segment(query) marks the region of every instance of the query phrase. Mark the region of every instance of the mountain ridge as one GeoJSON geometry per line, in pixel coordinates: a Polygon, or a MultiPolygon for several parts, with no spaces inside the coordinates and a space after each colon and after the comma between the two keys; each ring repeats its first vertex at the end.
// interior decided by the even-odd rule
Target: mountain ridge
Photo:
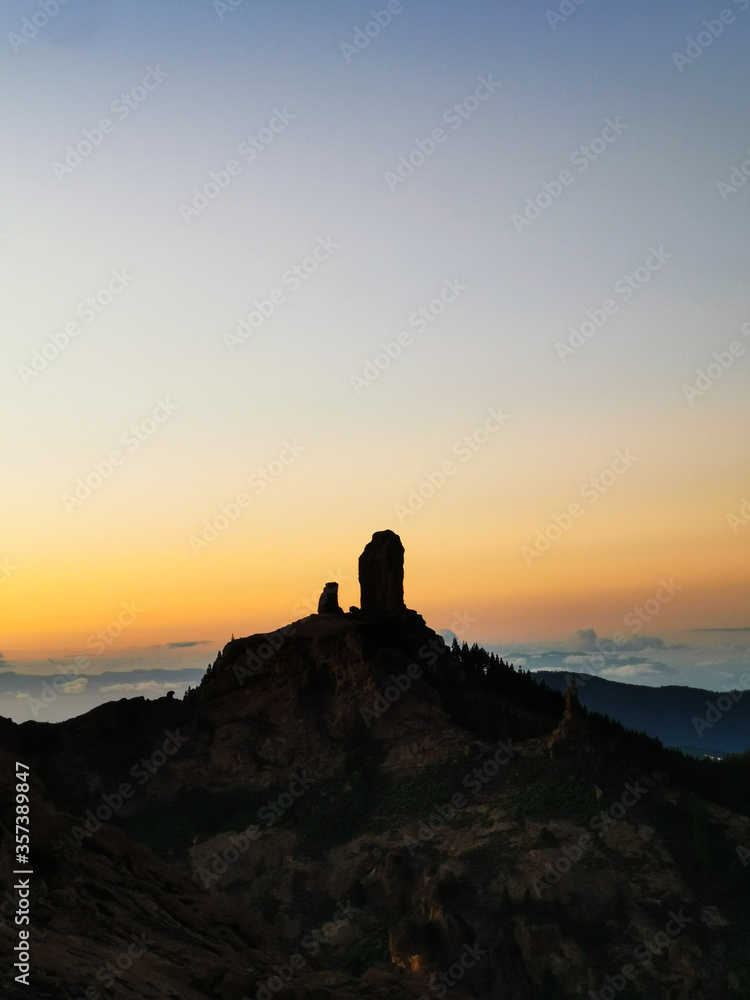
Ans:
{"type": "Polygon", "coordinates": [[[665,746],[690,750],[699,755],[706,754],[717,756],[746,752],[750,747],[750,701],[746,691],[738,690],[720,692],[674,684],[655,687],[631,684],[587,674],[550,671],[534,672],[547,686],[563,691],[568,683],[567,677],[576,676],[579,698],[584,707],[616,719],[628,728],[658,738],[665,746]]]}

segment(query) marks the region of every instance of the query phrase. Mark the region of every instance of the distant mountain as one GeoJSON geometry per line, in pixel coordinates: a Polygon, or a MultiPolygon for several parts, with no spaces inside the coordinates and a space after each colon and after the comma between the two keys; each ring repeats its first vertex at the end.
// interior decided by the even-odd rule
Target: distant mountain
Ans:
{"type": "MultiPolygon", "coordinates": [[[[136,685],[155,681],[177,685],[197,683],[206,671],[197,668],[143,669],[136,669],[124,671],[108,671],[96,674],[72,669],[61,663],[59,671],[54,674],[27,674],[10,671],[0,672],[0,696],[6,696],[21,691],[37,699],[42,699],[46,692],[58,690],[66,669],[70,670],[70,678],[85,677],[87,682],[86,688],[87,692],[97,694],[114,686],[122,688],[131,687],[136,694],[136,685]]],[[[118,696],[121,692],[115,691],[118,696]]]]}
{"type": "MultiPolygon", "coordinates": [[[[732,753],[743,753],[750,748],[750,692],[715,692],[689,687],[672,685],[655,688],[614,681],[586,674],[575,674],[579,699],[584,708],[610,716],[628,728],[657,738],[666,746],[699,756],[706,754],[720,756],[732,753]]],[[[539,671],[531,674],[555,690],[565,691],[570,674],[561,671],[539,671]]]]}
{"type": "Polygon", "coordinates": [[[206,670],[191,667],[163,669],[136,669],[104,672],[98,674],[80,670],[66,662],[59,662],[56,674],[26,674],[8,670],[0,673],[0,705],[0,709],[16,722],[22,723],[28,720],[55,723],[81,715],[109,701],[136,695],[147,697],[166,696],[171,689],[179,698],[190,684],[198,684],[206,670]]]}

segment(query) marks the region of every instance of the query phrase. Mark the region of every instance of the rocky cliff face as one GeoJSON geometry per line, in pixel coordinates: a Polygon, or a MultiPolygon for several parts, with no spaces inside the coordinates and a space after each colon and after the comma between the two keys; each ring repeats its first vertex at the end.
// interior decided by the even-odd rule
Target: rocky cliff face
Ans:
{"type": "MultiPolygon", "coordinates": [[[[582,996],[664,997],[676,1000],[742,997],[745,986],[746,878],[736,845],[750,849],[750,821],[700,801],[662,772],[596,738],[573,694],[545,734],[530,739],[484,738],[455,722],[454,692],[477,690],[484,667],[469,668],[403,601],[403,562],[394,539],[378,532],[361,558],[362,610],[347,614],[326,609],[278,630],[229,642],[199,688],[184,699],[122,700],[58,725],[0,723],[4,803],[14,756],[29,763],[34,774],[36,993],[20,987],[6,996],[79,997],[89,987],[108,997],[262,998],[473,997],[512,1000],[582,996]]],[[[491,703],[511,728],[517,719],[533,720],[533,706],[515,703],[510,689],[491,703]]],[[[4,829],[0,857],[8,872],[10,845],[4,829]]],[[[6,921],[0,935],[9,945],[16,930],[6,921]]],[[[466,695],[472,719],[483,705],[466,695]]]]}
{"type": "MultiPolygon", "coordinates": [[[[41,1000],[137,996],[157,1000],[174,995],[195,1000],[209,996],[239,998],[261,979],[274,960],[282,961],[285,950],[263,922],[226,904],[219,896],[203,893],[187,873],[168,866],[146,848],[110,825],[101,825],[79,842],[76,831],[85,829],[84,822],[52,807],[39,782],[34,782],[32,813],[31,939],[30,986],[17,985],[9,967],[4,968],[3,997],[41,1000]]],[[[0,934],[4,955],[11,955],[18,939],[13,894],[5,887],[0,934]]],[[[12,802],[9,776],[14,775],[14,755],[0,753],[3,781],[2,802],[12,802]]],[[[9,837],[4,836],[0,852],[3,873],[15,868],[9,837]]],[[[3,823],[11,830],[9,808],[4,808],[3,823]]]]}

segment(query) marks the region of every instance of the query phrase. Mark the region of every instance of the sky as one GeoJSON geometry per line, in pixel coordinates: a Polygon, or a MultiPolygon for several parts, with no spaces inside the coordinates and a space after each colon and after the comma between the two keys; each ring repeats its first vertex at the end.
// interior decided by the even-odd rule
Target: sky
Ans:
{"type": "MultiPolygon", "coordinates": [[[[375,530],[397,530],[406,548],[406,601],[432,625],[542,667],[590,652],[599,637],[623,636],[602,675],[644,683],[684,683],[716,689],[736,683],[750,663],[750,481],[748,477],[750,306],[747,289],[750,125],[746,110],[750,0],[567,3],[397,0],[375,4],[281,0],[73,0],[23,1],[0,10],[0,78],[5,140],[0,235],[3,336],[0,349],[4,422],[0,604],[3,673],[48,677],[83,655],[69,703],[86,694],[86,674],[141,670],[152,695],[172,686],[157,671],[203,670],[230,637],[274,629],[315,609],[324,582],[339,581],[342,606],[357,605],[356,558],[375,530]]],[[[0,691],[0,714],[24,717],[28,684],[0,691]]]]}

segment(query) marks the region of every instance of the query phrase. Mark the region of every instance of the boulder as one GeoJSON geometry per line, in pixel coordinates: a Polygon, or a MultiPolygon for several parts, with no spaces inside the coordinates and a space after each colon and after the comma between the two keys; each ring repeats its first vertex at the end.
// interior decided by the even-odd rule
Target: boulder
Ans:
{"type": "Polygon", "coordinates": [[[338,582],[330,582],[325,584],[324,588],[318,603],[318,614],[345,614],[339,605],[338,598],[338,582]]]}
{"type": "Polygon", "coordinates": [[[398,535],[390,530],[374,532],[371,540],[366,546],[359,558],[359,579],[361,594],[360,606],[362,615],[378,617],[403,612],[405,608],[403,589],[404,567],[404,548],[398,535]]]}

